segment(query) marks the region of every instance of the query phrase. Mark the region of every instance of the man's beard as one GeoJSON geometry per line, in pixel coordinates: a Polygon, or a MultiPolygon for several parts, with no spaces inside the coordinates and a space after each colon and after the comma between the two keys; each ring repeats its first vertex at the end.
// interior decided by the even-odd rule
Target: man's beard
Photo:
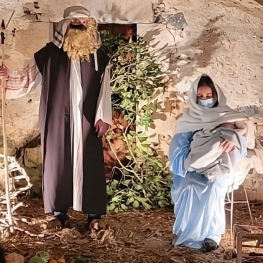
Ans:
{"type": "Polygon", "coordinates": [[[92,21],[88,21],[88,26],[86,27],[83,25],[70,25],[65,36],[65,39],[63,45],[63,49],[67,54],[69,58],[75,61],[82,60],[80,61],[86,60],[90,61],[90,54],[93,54],[99,47],[98,38],[97,25],[95,20],[90,20],[92,21]]]}

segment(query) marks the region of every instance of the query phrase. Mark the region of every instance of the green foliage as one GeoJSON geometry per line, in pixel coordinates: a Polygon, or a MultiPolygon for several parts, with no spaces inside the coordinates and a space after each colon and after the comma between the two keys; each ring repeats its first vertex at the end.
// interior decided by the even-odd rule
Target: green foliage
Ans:
{"type": "Polygon", "coordinates": [[[68,258],[67,261],[69,263],[87,263],[88,261],[87,259],[81,256],[72,256],[68,258]]]}
{"type": "Polygon", "coordinates": [[[29,263],[48,263],[48,261],[49,261],[51,257],[49,253],[44,251],[40,251],[42,252],[38,252],[34,257],[30,259],[29,263]]]}
{"type": "Polygon", "coordinates": [[[161,176],[146,176],[143,182],[141,183],[133,177],[123,180],[120,182],[113,180],[110,185],[107,186],[108,195],[110,196],[110,202],[108,210],[113,212],[126,211],[131,208],[140,208],[149,209],[161,207],[164,207],[170,204],[169,181],[161,176]]]}
{"type": "Polygon", "coordinates": [[[120,36],[118,35],[114,35],[107,33],[109,32],[105,30],[101,30],[103,31],[100,31],[100,36],[103,44],[103,48],[106,53],[110,56],[114,51],[114,47],[118,45],[120,41],[120,36]]]}
{"type": "Polygon", "coordinates": [[[149,50],[147,43],[140,37],[137,42],[126,43],[118,36],[114,36],[103,30],[101,36],[104,50],[109,54],[112,67],[111,84],[113,108],[121,114],[127,122],[126,126],[119,125],[118,130],[120,137],[125,143],[126,148],[125,150],[126,158],[130,161],[126,166],[122,165],[113,148],[111,139],[116,135],[113,130],[108,131],[106,138],[120,165],[117,169],[122,172],[122,181],[112,181],[107,187],[109,199],[109,210],[115,212],[128,210],[130,208],[143,208],[148,209],[165,206],[170,203],[170,175],[167,167],[157,154],[155,150],[151,148],[148,136],[146,132],[153,122],[152,116],[157,108],[157,102],[152,99],[156,89],[162,86],[161,70],[153,54],[149,50]]]}

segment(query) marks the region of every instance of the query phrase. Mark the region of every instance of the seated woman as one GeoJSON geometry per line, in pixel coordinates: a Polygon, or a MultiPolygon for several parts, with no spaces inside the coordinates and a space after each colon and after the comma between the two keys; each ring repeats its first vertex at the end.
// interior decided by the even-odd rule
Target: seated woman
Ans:
{"type": "MultiPolygon", "coordinates": [[[[190,145],[195,132],[205,129],[212,130],[224,123],[243,121],[249,120],[246,115],[231,109],[226,104],[226,99],[220,88],[213,82],[209,76],[202,75],[193,83],[188,95],[188,99],[187,106],[184,110],[182,117],[177,121],[176,126],[175,134],[170,145],[169,154],[170,168],[174,176],[171,193],[174,204],[174,210],[176,218],[173,228],[173,245],[183,245],[189,247],[209,251],[216,250],[221,240],[221,236],[225,231],[225,213],[224,206],[225,196],[229,187],[233,182],[233,177],[229,174],[217,177],[212,181],[208,180],[205,176],[194,171],[185,171],[184,162],[188,155],[190,150],[190,145]]],[[[224,140],[221,145],[223,151],[227,152],[231,151],[234,145],[232,141],[224,140]]]]}

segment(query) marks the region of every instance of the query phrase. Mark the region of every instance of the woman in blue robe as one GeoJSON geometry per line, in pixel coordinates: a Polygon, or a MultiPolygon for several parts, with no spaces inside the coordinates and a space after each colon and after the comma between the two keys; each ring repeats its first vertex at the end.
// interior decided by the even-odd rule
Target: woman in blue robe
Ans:
{"type": "MultiPolygon", "coordinates": [[[[217,249],[222,235],[225,231],[225,213],[224,206],[225,196],[229,187],[233,182],[231,175],[221,176],[210,182],[204,175],[193,172],[186,171],[184,167],[184,161],[190,150],[190,143],[195,132],[203,129],[217,127],[219,124],[236,120],[243,120],[247,118],[243,113],[237,112],[226,106],[226,99],[220,88],[215,84],[209,76],[201,75],[193,84],[188,94],[188,102],[181,118],[177,121],[176,126],[175,134],[170,145],[169,152],[170,169],[173,174],[173,184],[171,190],[171,194],[174,205],[174,211],[176,218],[173,228],[173,245],[183,245],[192,248],[210,251],[217,249]]],[[[225,152],[231,151],[234,145],[231,141],[224,140],[221,146],[225,152]]]]}

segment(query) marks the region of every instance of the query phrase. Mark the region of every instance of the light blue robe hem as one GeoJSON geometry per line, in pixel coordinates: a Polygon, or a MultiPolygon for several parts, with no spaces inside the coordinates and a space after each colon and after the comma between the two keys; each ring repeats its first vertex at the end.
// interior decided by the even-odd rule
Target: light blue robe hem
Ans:
{"type": "Polygon", "coordinates": [[[233,179],[229,175],[218,178],[211,182],[205,177],[195,172],[187,172],[184,168],[184,161],[189,152],[190,142],[194,132],[187,132],[189,133],[176,134],[173,139],[170,145],[169,152],[170,169],[173,174],[173,184],[171,190],[171,194],[174,205],[174,211],[176,218],[173,228],[173,234],[176,234],[178,237],[176,245],[184,245],[188,247],[197,249],[201,248],[205,238],[209,238],[213,240],[218,244],[220,243],[222,234],[225,232],[225,212],[224,205],[226,192],[233,179]]]}

